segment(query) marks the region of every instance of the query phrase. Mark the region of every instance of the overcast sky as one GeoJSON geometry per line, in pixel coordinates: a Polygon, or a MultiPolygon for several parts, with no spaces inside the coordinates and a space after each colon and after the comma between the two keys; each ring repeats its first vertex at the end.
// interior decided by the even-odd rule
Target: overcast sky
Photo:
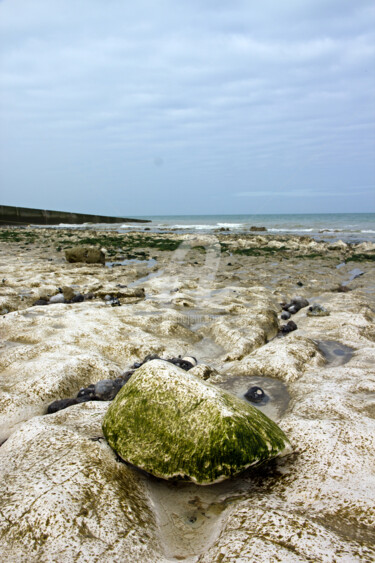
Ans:
{"type": "Polygon", "coordinates": [[[0,204],[115,215],[329,212],[375,212],[375,0],[152,0],[0,0],[0,204]]]}

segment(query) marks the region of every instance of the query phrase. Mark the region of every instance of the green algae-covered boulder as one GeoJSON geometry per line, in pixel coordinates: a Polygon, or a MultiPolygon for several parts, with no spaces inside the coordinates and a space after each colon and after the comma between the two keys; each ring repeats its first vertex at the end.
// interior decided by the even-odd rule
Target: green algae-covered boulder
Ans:
{"type": "Polygon", "coordinates": [[[138,369],[118,394],[106,414],[103,423],[103,431],[110,445],[122,459],[158,477],[167,479],[180,478],[189,479],[200,484],[209,484],[232,476],[248,467],[291,451],[289,441],[279,427],[260,411],[229,393],[201,380],[170,363],[160,360],[153,360],[138,369]]]}

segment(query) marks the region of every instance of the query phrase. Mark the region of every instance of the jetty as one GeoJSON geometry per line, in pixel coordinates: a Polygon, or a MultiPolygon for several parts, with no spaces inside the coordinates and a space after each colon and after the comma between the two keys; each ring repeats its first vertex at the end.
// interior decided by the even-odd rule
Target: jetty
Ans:
{"type": "Polygon", "coordinates": [[[71,224],[98,223],[147,223],[151,222],[150,220],[96,215],[59,211],[47,210],[10,206],[0,205],[0,225],[48,225],[71,224]]]}

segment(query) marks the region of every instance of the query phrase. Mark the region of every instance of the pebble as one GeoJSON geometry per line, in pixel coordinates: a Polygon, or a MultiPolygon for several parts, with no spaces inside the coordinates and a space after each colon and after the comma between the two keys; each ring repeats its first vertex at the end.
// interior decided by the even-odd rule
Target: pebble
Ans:
{"type": "Polygon", "coordinates": [[[298,328],[295,322],[291,320],[286,325],[282,325],[280,331],[283,334],[287,334],[297,329],[298,328]]]}
{"type": "Polygon", "coordinates": [[[285,304],[282,305],[283,310],[286,311],[291,312],[289,313],[294,314],[296,313],[301,309],[309,305],[309,303],[306,298],[300,297],[293,297],[289,303],[285,304]]]}
{"type": "Polygon", "coordinates": [[[61,293],[59,293],[53,296],[49,299],[49,304],[52,304],[65,303],[65,299],[63,294],[61,293]]]}
{"type": "Polygon", "coordinates": [[[71,398],[67,399],[63,399],[55,401],[49,405],[47,410],[47,414],[52,414],[71,406],[74,405],[78,404],[78,400],[75,398],[71,398]]]}
{"type": "Polygon", "coordinates": [[[77,398],[86,397],[90,397],[94,398],[95,396],[95,384],[91,384],[86,388],[84,388],[80,389],[77,395],[77,398]]]}
{"type": "Polygon", "coordinates": [[[199,363],[198,362],[196,358],[191,356],[186,356],[181,359],[184,361],[190,362],[194,366],[195,366],[199,363]]]}
{"type": "Polygon", "coordinates": [[[245,395],[244,395],[247,400],[254,403],[259,403],[265,398],[265,394],[263,390],[259,387],[258,386],[254,386],[250,388],[249,388],[245,395]]]}
{"type": "Polygon", "coordinates": [[[181,358],[172,358],[170,359],[164,360],[175,365],[186,371],[188,371],[194,367],[194,365],[197,365],[189,361],[185,360],[181,358]]]}
{"type": "Polygon", "coordinates": [[[284,311],[281,315],[281,319],[283,320],[287,320],[290,319],[291,315],[292,314],[288,311],[284,311]]]}
{"type": "Polygon", "coordinates": [[[107,401],[113,400],[121,388],[126,382],[121,378],[117,378],[119,379],[111,380],[109,379],[100,381],[95,384],[95,388],[94,390],[95,396],[98,400],[107,401]]]}
{"type": "Polygon", "coordinates": [[[44,299],[38,299],[37,301],[33,303],[33,306],[41,306],[48,305],[48,301],[44,299]]]}
{"type": "Polygon", "coordinates": [[[307,316],[315,317],[314,316],[320,317],[323,316],[327,316],[331,313],[323,306],[318,304],[313,304],[315,305],[310,306],[307,312],[307,316]]]}
{"type": "Polygon", "coordinates": [[[70,303],[79,303],[84,301],[85,299],[85,297],[81,294],[76,294],[70,301],[70,303]]]}

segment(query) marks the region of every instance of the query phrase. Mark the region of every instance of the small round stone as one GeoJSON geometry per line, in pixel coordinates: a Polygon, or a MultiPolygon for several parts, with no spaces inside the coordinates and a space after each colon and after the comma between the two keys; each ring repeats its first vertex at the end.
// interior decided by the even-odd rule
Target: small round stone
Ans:
{"type": "Polygon", "coordinates": [[[254,403],[258,403],[262,401],[265,397],[265,393],[264,392],[261,388],[257,386],[252,386],[254,387],[249,388],[245,395],[244,395],[247,400],[254,403]]]}

